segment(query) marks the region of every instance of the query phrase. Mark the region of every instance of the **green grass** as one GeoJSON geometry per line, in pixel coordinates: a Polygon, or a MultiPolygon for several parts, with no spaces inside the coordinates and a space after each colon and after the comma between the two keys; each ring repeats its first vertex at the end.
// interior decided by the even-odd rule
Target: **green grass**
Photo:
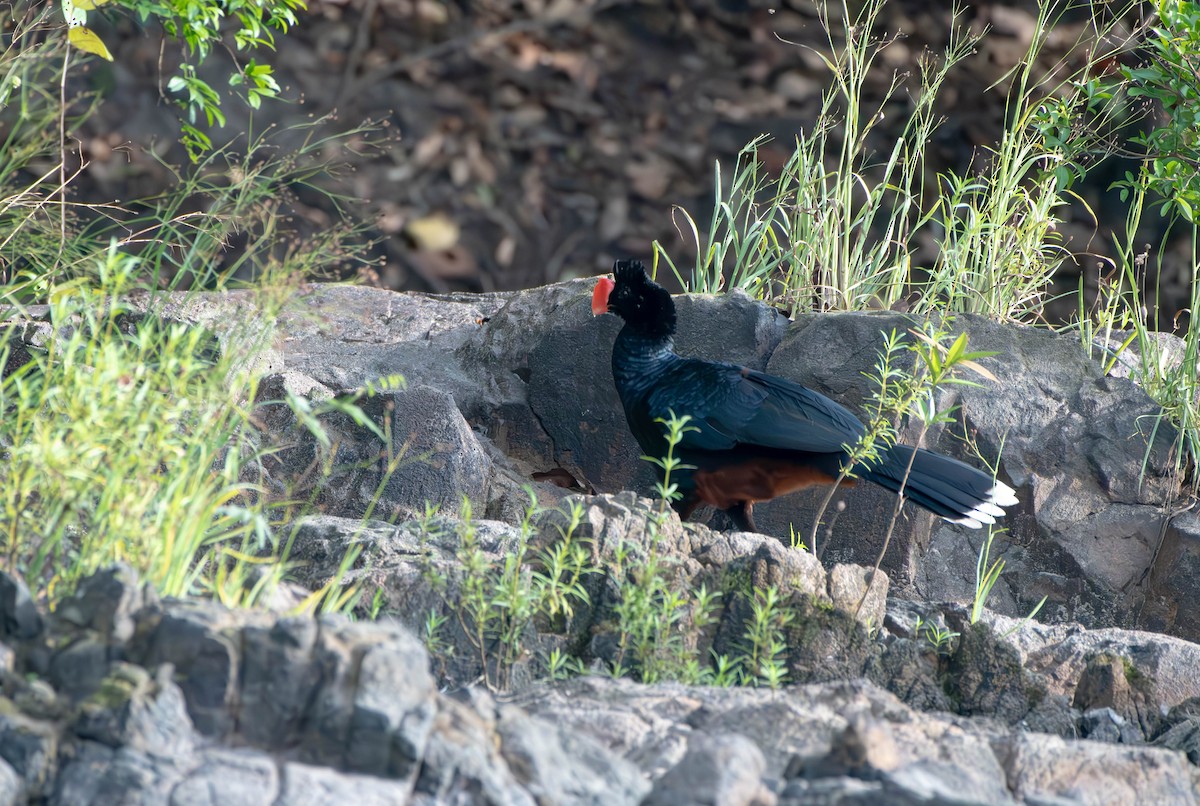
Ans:
{"type": "Polygon", "coordinates": [[[0,440],[5,460],[0,475],[0,499],[3,503],[3,548],[6,565],[50,593],[109,562],[129,562],[169,596],[192,592],[222,546],[242,547],[261,540],[267,528],[260,514],[240,505],[251,489],[238,478],[243,467],[237,437],[245,418],[241,403],[254,398],[257,378],[240,368],[240,356],[255,351],[253,334],[235,334],[222,350],[204,329],[140,316],[125,302],[138,261],[113,249],[101,260],[96,287],[80,283],[57,291],[50,308],[46,349],[0,385],[0,440]]]}
{"type": "MultiPolygon", "coordinates": [[[[997,143],[966,173],[946,172],[931,188],[925,152],[941,121],[934,108],[945,81],[974,52],[984,34],[969,29],[960,8],[952,12],[949,38],[941,54],[922,53],[911,76],[894,73],[887,79],[879,57],[898,37],[879,34],[883,0],[870,0],[856,14],[840,4],[817,3],[829,47],[815,53],[828,68],[829,84],[817,121],[797,137],[789,159],[777,176],[769,174],[758,159],[761,137],[749,143],[738,158],[727,186],[719,163],[714,178],[715,211],[706,233],[687,211],[678,211],[679,228],[698,256],[686,276],[661,244],[655,243],[654,268],[662,261],[689,290],[712,293],[735,287],[793,311],[861,310],[893,306],[904,300],[919,316],[941,311],[983,313],[1001,320],[1027,320],[1038,317],[1053,274],[1067,255],[1056,229],[1062,208],[1072,199],[1068,183],[1085,151],[1095,146],[1095,137],[1047,135],[1083,115],[1089,91],[1075,80],[1109,55],[1082,41],[1063,57],[1085,61],[1071,78],[1048,81],[1032,72],[1068,3],[1045,2],[1039,11],[1037,34],[1010,82],[1005,129],[997,143]],[[886,114],[908,107],[896,138],[889,140],[878,128],[886,114]],[[919,266],[914,245],[923,236],[937,243],[935,261],[919,266]],[[882,79],[883,97],[867,103],[882,79]]],[[[1094,41],[1105,42],[1112,24],[1094,31],[1094,41]]],[[[1089,114],[1103,118],[1113,113],[1093,105],[1089,114]]]]}
{"type": "MultiPolygon", "coordinates": [[[[269,137],[250,135],[239,144],[213,150],[194,166],[175,170],[175,188],[160,196],[123,205],[82,205],[63,201],[69,155],[64,144],[93,107],[90,98],[63,100],[58,91],[63,68],[59,41],[34,35],[46,16],[32,12],[15,23],[10,48],[0,55],[0,117],[6,137],[0,158],[0,310],[12,324],[0,331],[0,362],[10,370],[0,382],[0,546],[5,570],[24,577],[36,595],[53,603],[84,575],[111,562],[126,562],[166,595],[208,595],[236,605],[252,604],[287,575],[290,543],[280,539],[284,516],[301,508],[287,493],[267,495],[261,468],[270,444],[257,429],[254,413],[260,377],[255,358],[272,337],[272,323],[299,280],[337,263],[356,236],[354,227],[341,223],[301,243],[288,226],[287,205],[293,194],[327,169],[318,156],[329,144],[309,134],[298,149],[276,150],[269,137]],[[187,310],[192,289],[226,290],[238,288],[256,315],[244,322],[224,321],[217,333],[166,312],[187,310]]],[[[308,607],[348,609],[355,594],[333,580],[308,607]]],[[[320,420],[306,421],[320,440],[320,420]]]]}

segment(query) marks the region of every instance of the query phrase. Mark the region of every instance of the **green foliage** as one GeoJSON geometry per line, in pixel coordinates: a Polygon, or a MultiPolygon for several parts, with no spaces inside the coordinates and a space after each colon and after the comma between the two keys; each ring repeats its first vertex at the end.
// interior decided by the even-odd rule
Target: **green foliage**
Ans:
{"type": "MultiPolygon", "coordinates": [[[[0,152],[0,229],[7,234],[0,237],[0,305],[44,301],[56,285],[93,274],[94,253],[114,242],[120,251],[138,256],[139,281],[153,293],[198,287],[223,288],[241,277],[274,273],[277,285],[293,282],[282,275],[319,276],[348,257],[348,244],[358,239],[360,229],[343,220],[323,231],[300,238],[287,225],[287,207],[301,188],[322,194],[338,210],[346,200],[322,191],[313,180],[330,169],[321,156],[338,139],[316,135],[321,119],[290,130],[304,135],[297,148],[284,152],[267,136],[254,137],[239,154],[230,144],[214,150],[186,171],[164,166],[174,176],[170,191],[118,207],[59,205],[52,200],[57,190],[41,183],[28,187],[15,186],[17,177],[43,159],[52,158],[54,146],[34,129],[21,129],[29,149],[0,152]],[[236,252],[229,247],[235,240],[241,242],[236,252]]],[[[342,136],[351,137],[369,134],[370,128],[356,127],[342,136]]]]}
{"type": "MultiPolygon", "coordinates": [[[[204,128],[225,125],[220,91],[199,75],[199,67],[209,65],[214,50],[219,50],[229,58],[227,88],[240,93],[250,108],[258,109],[264,99],[278,97],[280,89],[270,66],[244,56],[257,50],[274,48],[277,34],[285,33],[298,22],[298,12],[306,8],[303,0],[65,0],[60,4],[34,3],[15,0],[6,4],[14,29],[7,59],[0,58],[0,69],[5,62],[24,62],[17,72],[28,72],[31,65],[39,63],[61,74],[71,63],[63,55],[69,45],[83,54],[95,55],[110,61],[114,58],[100,36],[87,25],[89,14],[128,11],[142,24],[157,23],[179,46],[182,56],[177,73],[166,80],[166,88],[183,114],[181,141],[194,161],[200,159],[214,144],[204,128]],[[58,36],[44,37],[45,30],[55,31],[58,36]]],[[[57,93],[60,84],[35,66],[32,71],[41,73],[31,85],[28,76],[0,70],[0,109],[6,105],[15,91],[25,88],[49,94],[57,93]]]]}
{"type": "MultiPolygon", "coordinates": [[[[301,246],[280,212],[293,190],[327,169],[318,154],[328,142],[310,136],[297,152],[275,153],[265,138],[248,138],[240,157],[228,147],[211,151],[164,195],[126,207],[69,203],[66,143],[94,106],[94,99],[63,96],[69,60],[56,4],[9,3],[5,49],[0,59],[0,274],[0,307],[14,324],[0,331],[0,355],[8,373],[0,383],[0,545],[8,571],[24,575],[37,593],[54,601],[82,575],[113,561],[125,561],[167,595],[208,594],[232,604],[251,604],[288,575],[291,540],[280,541],[281,514],[297,515],[295,503],[269,497],[260,472],[267,449],[251,410],[258,391],[257,356],[296,277],[337,260],[354,230],[340,223],[301,246]],[[262,282],[243,291],[258,316],[244,324],[222,323],[216,332],[180,321],[178,311],[188,309],[187,287],[225,290],[240,272],[262,282]],[[234,235],[242,242],[236,256],[228,249],[234,235]],[[30,304],[47,305],[37,317],[30,304]]],[[[359,558],[357,546],[345,555],[341,571],[305,605],[326,610],[349,610],[358,593],[340,579],[359,558]]],[[[75,0],[60,7],[80,24],[101,4],[75,0]]],[[[342,410],[358,411],[351,399],[342,410]]]]}
{"type": "MultiPolygon", "coordinates": [[[[52,600],[69,591],[79,578],[113,562],[126,562],[167,596],[209,593],[231,604],[250,604],[285,577],[290,544],[279,546],[275,505],[255,480],[263,450],[247,403],[256,398],[258,381],[254,356],[273,335],[265,324],[213,333],[202,327],[166,320],[156,308],[132,304],[140,273],[139,261],[112,245],[98,260],[95,276],[53,287],[41,348],[0,382],[0,545],[6,566],[52,600]]],[[[322,591],[324,610],[349,610],[354,594],[335,580],[322,591]]],[[[264,292],[256,297],[263,323],[271,321],[281,299],[264,292]]],[[[13,356],[15,327],[0,334],[0,357],[13,356]]],[[[354,550],[345,557],[343,572],[358,558],[354,550]]]]}
{"type": "Polygon", "coordinates": [[[1123,199],[1129,198],[1130,191],[1140,186],[1160,196],[1163,215],[1176,215],[1194,226],[1200,213],[1200,5],[1190,0],[1158,0],[1155,4],[1159,24],[1152,26],[1143,46],[1148,58],[1136,67],[1121,67],[1129,97],[1152,100],[1160,112],[1152,129],[1134,134],[1130,141],[1143,149],[1147,157],[1140,177],[1126,176],[1123,199]]]}
{"type": "Polygon", "coordinates": [[[297,12],[307,8],[303,0],[118,0],[119,4],[133,12],[142,23],[154,20],[161,24],[166,34],[184,46],[184,58],[177,73],[168,80],[167,89],[186,116],[182,132],[182,141],[194,161],[212,148],[212,140],[200,127],[201,117],[207,127],[225,124],[219,92],[198,75],[198,68],[208,60],[215,48],[223,49],[229,57],[231,68],[227,81],[228,87],[243,91],[246,102],[256,110],[264,99],[277,97],[280,89],[269,66],[251,59],[242,65],[237,55],[261,49],[274,49],[276,33],[285,33],[298,22],[297,12]],[[228,48],[226,36],[232,34],[233,48],[228,48]]]}
{"type": "MultiPolygon", "coordinates": [[[[539,512],[536,497],[530,488],[530,502],[517,541],[499,558],[494,560],[479,542],[470,502],[464,499],[460,513],[460,544],[455,556],[458,564],[453,580],[439,577],[436,569],[426,569],[426,577],[438,591],[456,590],[455,600],[446,602],[478,655],[487,685],[495,690],[509,688],[514,665],[523,657],[535,618],[548,626],[562,628],[573,616],[576,605],[590,600],[582,578],[592,571],[589,552],[576,533],[582,521],[582,505],[577,501],[566,513],[568,525],[560,530],[560,540],[531,556],[529,541],[534,535],[533,520],[539,512]]],[[[574,666],[560,653],[551,655],[547,664],[551,675],[561,675],[574,666]]],[[[439,635],[442,623],[434,613],[427,622],[427,645],[439,635]]],[[[433,529],[431,517],[427,519],[428,528],[433,529]]]]}
{"type": "MultiPolygon", "coordinates": [[[[142,570],[168,596],[195,591],[199,577],[226,544],[262,546],[268,530],[263,515],[244,506],[249,488],[237,479],[241,465],[235,439],[242,419],[231,399],[253,399],[256,379],[230,358],[205,356],[212,349],[202,328],[160,324],[156,318],[137,319],[125,300],[138,261],[111,248],[103,260],[95,285],[81,283],[58,289],[48,317],[52,331],[46,350],[0,384],[0,448],[6,456],[0,474],[5,530],[3,547],[8,567],[24,574],[33,584],[52,589],[114,561],[127,561],[142,570]]],[[[234,355],[254,350],[254,342],[233,343],[234,355]]]]}
{"type": "MultiPolygon", "coordinates": [[[[958,374],[961,370],[968,369],[989,380],[996,380],[978,361],[995,353],[983,351],[967,352],[967,332],[961,333],[947,345],[950,334],[930,321],[910,330],[911,340],[893,330],[884,336],[884,344],[871,379],[873,389],[866,402],[866,429],[857,441],[843,446],[849,457],[818,507],[809,535],[809,544],[819,557],[817,535],[822,519],[839,485],[879,460],[885,451],[897,443],[899,423],[908,417],[915,417],[922,427],[918,442],[929,427],[950,422],[951,410],[938,410],[936,403],[937,392],[944,387],[957,385],[978,386],[976,382],[958,374]],[[915,358],[911,371],[904,366],[906,354],[915,358]]],[[[898,498],[884,546],[884,552],[899,513],[902,499],[898,498]]]]}
{"type": "Polygon", "coordinates": [[[665,427],[667,454],[663,457],[642,457],[660,468],[661,474],[657,487],[661,505],[647,523],[647,535],[644,545],[625,541],[616,547],[615,558],[609,572],[620,584],[619,600],[614,607],[619,637],[618,656],[611,671],[616,676],[636,674],[643,683],[680,677],[688,669],[698,683],[701,671],[698,665],[688,663],[693,650],[683,641],[684,629],[689,623],[698,630],[710,623],[717,605],[716,598],[703,587],[694,603],[674,580],[668,561],[659,554],[660,532],[669,515],[669,503],[678,497],[678,486],[672,479],[673,472],[686,468],[674,453],[686,433],[698,429],[688,425],[691,417],[671,412],[669,418],[655,420],[665,427]]]}
{"type": "MultiPolygon", "coordinates": [[[[695,246],[698,260],[686,278],[660,244],[655,244],[655,270],[662,259],[689,290],[712,293],[733,286],[792,310],[855,310],[896,305],[902,298],[921,316],[937,311],[984,313],[1000,320],[1037,318],[1053,273],[1066,255],[1057,233],[1058,215],[1085,149],[1096,145],[1097,137],[1079,136],[1069,123],[1098,98],[1096,85],[1066,80],[1047,87],[1031,72],[1068,3],[1043,2],[1034,36],[1009,96],[1008,124],[998,145],[971,174],[945,173],[935,194],[924,185],[926,145],[940,123],[932,107],[949,73],[974,51],[982,35],[971,31],[954,9],[948,43],[939,58],[925,53],[918,61],[914,86],[895,73],[882,98],[866,106],[868,77],[877,67],[878,57],[894,40],[876,35],[884,0],[868,0],[856,14],[841,4],[840,20],[821,2],[817,8],[830,48],[817,54],[829,69],[830,83],[816,124],[798,137],[791,155],[777,178],[768,174],[757,155],[763,139],[753,140],[738,157],[728,190],[717,165],[714,216],[703,238],[695,219],[682,210],[683,233],[695,246]],[[883,144],[877,126],[904,91],[909,112],[894,143],[883,144]],[[914,264],[914,242],[926,230],[938,245],[936,262],[926,267],[914,264]]],[[[1082,55],[1081,76],[1109,54],[1094,50],[1082,55]]],[[[1095,41],[1105,41],[1106,27],[1093,32],[1095,41]]]]}
{"type": "Polygon", "coordinates": [[[919,637],[923,637],[933,650],[940,656],[948,656],[953,653],[956,640],[961,634],[933,621],[926,621],[918,617],[914,629],[914,634],[919,637]]]}
{"type": "Polygon", "coordinates": [[[777,688],[785,681],[787,676],[785,631],[794,619],[794,614],[784,607],[778,589],[772,585],[756,592],[752,608],[753,614],[746,636],[747,650],[743,671],[746,678],[759,682],[773,689],[777,688]]]}
{"type": "Polygon", "coordinates": [[[1200,309],[1200,242],[1196,210],[1200,197],[1200,120],[1197,103],[1200,92],[1200,6],[1187,0],[1160,0],[1154,4],[1157,15],[1140,35],[1137,65],[1122,65],[1086,82],[1093,106],[1101,104],[1126,109],[1128,120],[1142,120],[1123,150],[1141,162],[1115,185],[1128,208],[1125,229],[1116,238],[1112,270],[1101,280],[1098,298],[1092,306],[1085,305],[1081,291],[1077,327],[1086,352],[1095,354],[1095,341],[1120,343],[1115,349],[1101,348],[1106,369],[1111,369],[1125,350],[1136,346],[1135,378],[1163,409],[1155,421],[1140,424],[1147,444],[1143,473],[1168,425],[1176,427],[1172,455],[1176,476],[1191,479],[1193,493],[1200,484],[1200,421],[1200,383],[1197,376],[1200,353],[1200,333],[1194,312],[1200,309]],[[1191,295],[1182,322],[1183,356],[1173,355],[1154,331],[1177,329],[1181,321],[1160,322],[1153,277],[1180,273],[1178,265],[1163,271],[1169,237],[1181,233],[1192,248],[1183,258],[1183,270],[1191,295]],[[1146,208],[1156,206],[1169,223],[1160,243],[1153,248],[1140,233],[1146,208]]]}
{"type": "Polygon", "coordinates": [[[925,145],[939,123],[932,109],[939,90],[950,70],[973,51],[978,38],[957,21],[961,11],[955,10],[951,38],[941,58],[922,58],[918,65],[920,91],[911,94],[912,110],[901,132],[882,161],[875,156],[876,129],[892,99],[905,90],[902,77],[897,74],[881,100],[869,108],[865,107],[867,78],[890,39],[879,40],[873,33],[884,2],[871,0],[856,15],[845,5],[836,21],[829,3],[819,3],[816,8],[829,40],[829,52],[815,52],[830,71],[831,83],[815,125],[798,137],[792,154],[778,178],[770,177],[759,161],[760,138],[753,141],[740,153],[729,192],[725,195],[719,163],[716,172],[716,206],[709,231],[703,241],[693,217],[680,210],[697,253],[697,262],[686,282],[661,245],[655,242],[655,269],[661,257],[690,290],[714,293],[728,285],[800,310],[859,309],[882,299],[888,305],[901,297],[909,277],[909,240],[927,217],[920,212],[925,145]]]}
{"type": "MultiPolygon", "coordinates": [[[[470,506],[465,502],[455,529],[459,542],[452,570],[426,563],[422,576],[444,599],[448,610],[474,650],[488,686],[500,689],[510,686],[515,665],[528,656],[533,627],[552,632],[568,632],[577,606],[590,603],[583,580],[598,574],[608,578],[617,592],[609,608],[617,650],[608,671],[615,677],[629,676],[644,682],[675,680],[694,685],[764,685],[777,688],[787,680],[786,631],[795,616],[777,589],[733,592],[754,597],[737,657],[701,653],[705,632],[714,627],[726,593],[702,583],[695,589],[684,588],[670,561],[661,551],[662,531],[670,514],[666,494],[677,492],[670,475],[681,467],[673,453],[688,428],[686,416],[665,419],[669,455],[652,462],[665,472],[659,484],[662,504],[649,519],[643,540],[622,539],[609,559],[596,564],[588,550],[589,541],[577,536],[584,517],[582,501],[574,500],[561,519],[552,520],[559,533],[533,556],[529,546],[539,512],[535,500],[527,511],[519,538],[498,557],[480,546],[470,506]]],[[[555,646],[543,656],[543,672],[553,680],[584,673],[584,661],[567,647],[555,646]]],[[[452,645],[445,637],[446,617],[433,609],[424,621],[425,641],[432,655],[444,663],[452,645]]],[[[446,537],[433,509],[429,507],[419,521],[424,540],[446,537]]]]}

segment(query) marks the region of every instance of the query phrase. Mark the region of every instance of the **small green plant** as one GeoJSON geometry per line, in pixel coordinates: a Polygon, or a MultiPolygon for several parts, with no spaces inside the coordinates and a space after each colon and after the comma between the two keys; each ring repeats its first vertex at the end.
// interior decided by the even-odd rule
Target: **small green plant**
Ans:
{"type": "Polygon", "coordinates": [[[784,607],[779,591],[774,585],[756,592],[752,608],[752,619],[747,626],[745,660],[741,667],[745,679],[775,689],[784,683],[788,674],[786,661],[787,647],[785,637],[787,628],[793,620],[795,614],[784,607]]]}
{"type": "Polygon", "coordinates": [[[744,679],[744,672],[741,658],[730,659],[727,655],[718,655],[714,652],[712,656],[713,661],[711,669],[706,670],[700,681],[706,684],[719,687],[729,687],[741,684],[744,679]]]}
{"type": "MultiPolygon", "coordinates": [[[[536,497],[530,488],[530,502],[514,545],[500,559],[491,559],[479,542],[469,500],[465,498],[459,512],[460,546],[456,553],[458,590],[455,600],[447,602],[476,652],[487,685],[497,691],[510,687],[513,666],[525,656],[528,634],[537,618],[549,623],[562,625],[573,616],[575,604],[588,602],[588,593],[582,582],[584,576],[592,571],[589,552],[575,532],[582,521],[581,505],[577,500],[568,512],[568,526],[561,530],[559,542],[531,557],[528,544],[534,533],[533,521],[539,510],[536,497]]],[[[561,656],[550,658],[557,672],[571,668],[561,656]]],[[[442,580],[442,590],[449,590],[449,580],[442,580]]]]}
{"type": "Polygon", "coordinates": [[[808,546],[801,538],[800,532],[798,533],[793,524],[789,523],[789,545],[793,550],[808,551],[808,546]]]}
{"type": "Polygon", "coordinates": [[[546,662],[546,669],[547,677],[551,680],[563,680],[582,675],[587,671],[580,660],[558,648],[554,648],[549,653],[546,662]]]}
{"type": "Polygon", "coordinates": [[[960,633],[950,630],[949,628],[931,621],[924,620],[918,616],[914,628],[914,635],[923,637],[939,656],[947,656],[953,653],[955,639],[960,638],[960,633]]]}
{"type": "MultiPolygon", "coordinates": [[[[682,630],[685,625],[700,626],[709,623],[716,605],[716,594],[710,594],[703,586],[697,601],[691,601],[683,591],[677,589],[667,560],[659,554],[660,532],[670,512],[669,503],[679,496],[677,483],[672,478],[673,473],[686,468],[675,452],[685,433],[696,428],[688,425],[690,416],[676,416],[672,411],[669,418],[656,420],[665,428],[667,451],[664,457],[641,457],[658,467],[662,474],[656,487],[661,505],[647,523],[648,532],[644,546],[627,543],[618,546],[609,573],[620,582],[619,600],[614,607],[619,635],[618,654],[612,669],[614,674],[636,673],[644,683],[680,677],[689,667],[691,651],[684,643],[682,630]]],[[[698,666],[692,665],[692,676],[698,676],[698,666]]]]}
{"type": "Polygon", "coordinates": [[[424,643],[432,656],[443,656],[453,652],[453,647],[447,644],[444,640],[442,633],[444,627],[450,616],[439,614],[435,608],[431,608],[426,614],[422,627],[424,643]]]}
{"type": "MultiPolygon", "coordinates": [[[[910,415],[921,423],[918,443],[932,425],[950,422],[950,412],[938,410],[935,398],[939,390],[950,385],[979,385],[957,374],[960,370],[968,369],[989,380],[996,378],[977,361],[995,353],[984,351],[967,352],[968,336],[963,331],[947,347],[948,333],[930,322],[910,330],[911,340],[893,330],[885,336],[883,348],[871,378],[873,389],[868,399],[866,430],[855,443],[844,447],[849,457],[818,507],[809,536],[813,551],[817,554],[817,533],[822,519],[839,485],[881,458],[883,452],[895,445],[898,437],[898,423],[910,415]],[[903,368],[905,354],[915,355],[914,369],[903,368]]],[[[907,479],[907,469],[879,559],[886,550],[903,502],[903,484],[907,479]]]]}

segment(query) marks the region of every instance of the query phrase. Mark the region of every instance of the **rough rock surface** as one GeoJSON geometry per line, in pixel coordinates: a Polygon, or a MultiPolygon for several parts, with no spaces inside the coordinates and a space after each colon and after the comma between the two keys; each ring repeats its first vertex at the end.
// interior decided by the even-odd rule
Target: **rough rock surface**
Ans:
{"type": "MultiPolygon", "coordinates": [[[[5,634],[6,659],[0,677],[0,803],[100,804],[121,803],[377,803],[604,804],[1019,803],[1194,803],[1200,795],[1196,737],[1200,732],[1194,670],[1200,646],[1144,633],[1030,627],[1014,633],[1005,617],[992,616],[950,653],[943,677],[966,680],[968,668],[985,672],[959,687],[958,713],[921,710],[863,677],[769,689],[641,684],[602,676],[539,682],[500,703],[480,687],[439,692],[426,649],[403,625],[229,611],[214,604],[159,600],[125,569],[115,568],[83,581],[76,601],[89,601],[97,616],[84,622],[43,613],[43,626],[32,635],[5,634]],[[48,670],[83,642],[106,647],[88,686],[60,686],[48,670]],[[1052,711],[1047,702],[1058,702],[1063,736],[1034,731],[1028,723],[1052,711]],[[997,698],[1024,699],[1026,708],[994,707],[983,717],[967,711],[997,698]],[[988,671],[1003,668],[1022,684],[1015,695],[1009,680],[988,671]]],[[[869,641],[884,648],[913,640],[883,628],[869,641]]],[[[897,626],[907,621],[903,609],[887,620],[897,626]]]]}
{"type": "MultiPolygon", "coordinates": [[[[400,466],[378,498],[377,515],[421,511],[428,501],[454,507],[465,493],[477,514],[514,523],[526,499],[520,487],[534,482],[544,503],[557,503],[564,487],[584,491],[651,490],[652,474],[630,435],[611,381],[609,350],[619,323],[615,317],[592,318],[588,303],[592,281],[574,281],[510,294],[428,296],[355,288],[311,287],[279,324],[279,336],[265,361],[276,374],[262,397],[276,399],[286,390],[309,397],[349,392],[376,378],[399,372],[409,388],[366,400],[363,405],[379,421],[390,417],[394,454],[427,458],[400,466]]],[[[1200,638],[1200,628],[1185,605],[1197,592],[1190,576],[1175,572],[1193,553],[1188,516],[1168,517],[1180,491],[1166,464],[1171,431],[1163,422],[1152,446],[1148,439],[1158,408],[1131,379],[1105,376],[1100,362],[1083,354],[1077,339],[1034,328],[997,325],[978,317],[961,316],[944,326],[950,333],[969,332],[971,349],[997,352],[980,362],[999,379],[978,388],[954,387],[938,400],[957,422],[924,435],[924,444],[978,463],[961,438],[964,433],[1021,497],[992,553],[1007,565],[990,603],[1009,615],[1023,615],[1046,595],[1041,618],[1097,626],[1145,626],[1189,638],[1200,638]]],[[[855,409],[866,396],[885,333],[910,329],[916,322],[896,313],[807,315],[791,323],[776,311],[735,292],[725,297],[680,296],[678,348],[681,353],[738,362],[801,381],[855,409]]],[[[899,592],[925,600],[970,598],[982,533],[957,528],[906,506],[883,563],[899,592]]],[[[837,493],[846,508],[818,532],[824,560],[873,565],[894,507],[894,498],[880,489],[863,486],[837,493]]],[[[378,489],[383,473],[379,464],[344,473],[320,499],[326,513],[359,518],[378,489]]],[[[758,507],[760,529],[782,539],[809,532],[819,491],[807,491],[758,507]]],[[[295,484],[319,450],[276,406],[266,415],[275,434],[292,434],[295,447],[281,452],[276,477],[295,484]]],[[[376,439],[336,412],[323,417],[348,458],[367,460],[379,451],[376,439]]],[[[179,315],[215,325],[227,315],[227,298],[202,298],[179,315]]],[[[921,436],[911,425],[902,437],[910,442],[921,436]]]]}
{"type": "MultiPolygon", "coordinates": [[[[116,568],[83,581],[76,599],[94,608],[86,621],[51,614],[34,634],[5,631],[6,661],[0,677],[0,803],[102,804],[213,803],[281,804],[449,802],[634,804],[651,788],[635,767],[589,736],[546,722],[511,705],[498,705],[482,691],[459,699],[439,693],[425,649],[410,631],[394,623],[354,623],[341,618],[283,617],[227,610],[214,604],[156,599],[126,569],[116,568]],[[104,653],[91,653],[92,674],[61,674],[81,645],[103,647],[104,653]]],[[[18,616],[9,606],[0,605],[7,625],[18,616]]],[[[4,583],[20,589],[20,582],[4,576],[4,583]]]]}
{"type": "MultiPolygon", "coordinates": [[[[358,519],[366,512],[392,520],[434,504],[453,510],[466,495],[476,515],[517,523],[527,499],[522,487],[533,483],[543,504],[555,505],[570,491],[652,491],[652,473],[629,433],[611,380],[610,351],[618,319],[590,316],[591,281],[579,280],[515,293],[435,296],[346,287],[308,286],[281,318],[263,366],[270,374],[260,389],[261,419],[277,451],[267,468],[278,489],[302,496],[315,492],[315,503],[327,514],[358,519]],[[317,413],[338,456],[334,477],[315,488],[314,469],[330,458],[325,448],[278,401],[289,392],[319,403],[332,395],[361,394],[365,386],[399,373],[407,386],[359,399],[359,405],[392,442],[388,452],[362,425],[336,410],[317,413]]],[[[1192,639],[1200,638],[1200,626],[1187,605],[1199,593],[1193,580],[1195,516],[1171,514],[1181,491],[1167,464],[1172,430],[1163,422],[1149,443],[1158,408],[1131,379],[1104,375],[1102,363],[1085,355],[1076,338],[964,315],[944,324],[949,333],[968,332],[972,349],[997,353],[981,362],[998,380],[977,388],[953,387],[938,400],[944,410],[954,409],[955,423],[923,435],[924,444],[979,464],[962,439],[963,433],[1020,496],[991,552],[1006,567],[989,603],[1008,615],[1024,615],[1045,595],[1041,619],[1097,626],[1146,627],[1192,639]]],[[[735,292],[724,297],[680,296],[678,348],[681,353],[738,362],[801,381],[855,409],[866,396],[885,332],[905,332],[917,323],[897,313],[806,315],[791,323],[775,310],[735,292]]],[[[921,600],[964,599],[973,595],[982,534],[950,525],[907,506],[898,520],[884,564],[897,593],[921,600]]],[[[823,560],[873,565],[894,508],[893,496],[865,485],[836,494],[845,507],[817,533],[823,560]]],[[[820,492],[809,490],[758,507],[760,529],[781,539],[809,533],[820,492]]],[[[199,295],[167,314],[221,330],[249,298],[199,295]]],[[[9,329],[34,347],[45,324],[33,321],[9,329]]],[[[922,435],[910,424],[902,437],[913,442],[922,435]]]]}

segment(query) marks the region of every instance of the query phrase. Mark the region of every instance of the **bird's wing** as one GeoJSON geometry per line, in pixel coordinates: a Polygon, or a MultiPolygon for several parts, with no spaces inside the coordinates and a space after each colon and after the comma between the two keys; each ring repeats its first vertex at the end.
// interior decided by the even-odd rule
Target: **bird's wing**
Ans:
{"type": "Polygon", "coordinates": [[[680,446],[685,449],[713,451],[730,449],[739,444],[818,453],[840,452],[845,444],[854,442],[865,429],[862,423],[846,408],[826,397],[794,382],[731,364],[694,360],[678,362],[657,384],[646,400],[651,417],[669,418],[671,412],[691,415],[689,426],[698,430],[685,433],[680,446]]]}

